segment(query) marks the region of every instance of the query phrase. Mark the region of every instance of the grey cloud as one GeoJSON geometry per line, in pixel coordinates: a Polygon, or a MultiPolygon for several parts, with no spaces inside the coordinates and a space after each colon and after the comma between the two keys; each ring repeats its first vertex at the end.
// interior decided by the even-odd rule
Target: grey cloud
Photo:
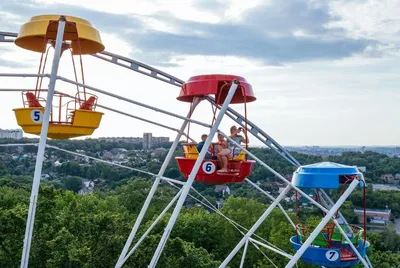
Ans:
{"type": "Polygon", "coordinates": [[[94,24],[98,28],[105,29],[108,31],[114,31],[128,28],[143,27],[139,19],[129,15],[123,15],[125,16],[83,8],[77,6],[62,4],[44,4],[40,5],[36,4],[32,1],[27,0],[26,2],[22,3],[18,0],[8,0],[0,3],[0,9],[6,12],[17,14],[28,19],[33,16],[41,14],[61,14],[85,18],[94,24]]]}
{"type": "MultiPolygon", "coordinates": [[[[334,18],[330,18],[328,8],[325,1],[313,1],[313,6],[304,0],[282,1],[277,0],[249,10],[243,15],[243,19],[240,23],[226,22],[216,24],[185,21],[174,17],[167,13],[160,13],[152,16],[179,29],[179,34],[168,33],[150,29],[143,23],[139,15],[119,15],[96,11],[69,5],[54,4],[38,6],[26,5],[22,8],[20,3],[16,1],[8,1],[0,4],[2,10],[28,17],[38,14],[49,13],[57,13],[61,10],[66,14],[85,18],[94,23],[96,27],[105,32],[112,32],[145,53],[128,55],[152,65],[169,66],[172,58],[183,54],[196,55],[205,55],[240,56],[259,60],[269,65],[279,65],[290,62],[308,61],[318,59],[336,59],[346,57],[362,51],[369,45],[374,45],[377,41],[362,39],[351,39],[344,36],[338,28],[334,30],[325,28],[324,25],[334,18]],[[293,36],[292,32],[299,29],[311,34],[312,38],[293,36]]],[[[202,0],[196,3],[199,8],[213,10],[219,13],[228,8],[222,1],[202,0]]]]}
{"type": "Polygon", "coordinates": [[[30,61],[21,61],[23,62],[18,61],[14,61],[11,59],[5,58],[4,54],[15,51],[10,47],[14,44],[12,43],[5,43],[0,46],[0,67],[17,68],[29,68],[35,66],[36,63],[34,63],[30,61]]]}
{"type": "Polygon", "coordinates": [[[214,12],[214,13],[223,14],[224,11],[228,9],[229,5],[229,4],[227,1],[223,0],[196,0],[194,1],[193,2],[193,6],[197,8],[202,10],[207,9],[214,12]]]}
{"type": "MultiPolygon", "coordinates": [[[[176,34],[151,30],[144,32],[135,32],[124,37],[136,46],[152,51],[158,51],[164,55],[170,56],[161,60],[167,60],[171,57],[181,54],[220,55],[247,57],[262,61],[266,64],[279,66],[285,63],[292,62],[306,61],[318,59],[336,59],[346,57],[362,51],[369,45],[375,45],[377,41],[364,39],[352,39],[345,36],[343,30],[337,29],[328,29],[324,26],[330,21],[336,19],[330,17],[327,2],[322,0],[310,2],[303,0],[294,0],[290,1],[273,1],[249,10],[243,16],[241,24],[229,22],[217,24],[185,21],[173,17],[167,13],[156,14],[155,17],[179,29],[181,34],[176,34]],[[304,37],[297,37],[292,34],[297,30],[302,30],[310,36],[304,37]]],[[[222,6],[221,2],[214,1],[217,5],[212,5],[210,0],[203,0],[201,6],[208,9],[215,9],[219,12],[228,8],[222,6]]]]}
{"type": "Polygon", "coordinates": [[[319,5],[311,5],[309,1],[301,0],[292,0],[290,1],[272,1],[265,4],[264,5],[250,10],[245,14],[244,19],[246,23],[254,27],[258,27],[267,31],[277,32],[281,34],[290,35],[295,29],[304,29],[305,31],[317,34],[325,33],[327,31],[324,27],[324,25],[331,20],[329,13],[328,6],[321,0],[319,5]]]}
{"type": "MultiPolygon", "coordinates": [[[[369,42],[365,41],[348,39],[331,41],[317,41],[310,39],[300,39],[292,37],[273,38],[275,39],[257,37],[249,31],[247,35],[239,36],[234,34],[230,35],[221,35],[219,29],[214,29],[212,35],[207,37],[201,37],[181,35],[154,31],[149,31],[144,34],[135,33],[127,36],[137,47],[141,47],[151,51],[159,51],[166,54],[177,55],[181,54],[222,55],[233,55],[246,57],[263,60],[266,63],[270,64],[274,62],[291,62],[311,60],[319,58],[320,59],[339,58],[351,55],[353,52],[362,51],[369,42]]],[[[238,29],[231,29],[234,32],[238,29]]]]}
{"type": "Polygon", "coordinates": [[[4,59],[4,57],[0,57],[0,67],[15,68],[28,68],[37,66],[29,62],[20,62],[4,59]]]}

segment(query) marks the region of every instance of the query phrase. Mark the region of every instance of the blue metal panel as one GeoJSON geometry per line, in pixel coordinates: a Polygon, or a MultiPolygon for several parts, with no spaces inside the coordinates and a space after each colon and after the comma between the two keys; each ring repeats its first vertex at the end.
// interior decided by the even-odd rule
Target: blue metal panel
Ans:
{"type": "MultiPolygon", "coordinates": [[[[309,246],[303,254],[301,258],[304,262],[315,265],[329,267],[351,267],[357,265],[360,261],[359,259],[347,260],[342,260],[341,252],[340,248],[327,248],[315,247],[309,246]]],[[[370,245],[367,241],[363,246],[363,240],[360,240],[357,249],[361,256],[364,258],[367,250],[370,245]]],[[[293,246],[295,253],[299,250],[302,244],[297,242],[299,238],[296,236],[290,237],[290,241],[293,246]]]]}
{"type": "MultiPolygon", "coordinates": [[[[301,166],[294,172],[293,176],[292,181],[294,185],[300,188],[323,188],[330,189],[339,188],[340,178],[346,175],[356,175],[363,179],[363,175],[356,167],[339,164],[331,162],[322,162],[313,164],[301,166]]],[[[364,186],[363,182],[360,186],[364,186]]]]}

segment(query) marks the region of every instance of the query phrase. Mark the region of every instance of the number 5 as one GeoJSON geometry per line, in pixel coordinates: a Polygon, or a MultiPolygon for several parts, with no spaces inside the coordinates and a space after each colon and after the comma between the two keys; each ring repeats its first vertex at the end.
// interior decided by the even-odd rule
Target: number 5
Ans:
{"type": "Polygon", "coordinates": [[[34,111],[34,121],[39,121],[40,119],[40,111],[34,111]]]}
{"type": "Polygon", "coordinates": [[[41,123],[42,121],[42,112],[39,110],[32,110],[31,113],[31,120],[36,123],[41,123]]]}

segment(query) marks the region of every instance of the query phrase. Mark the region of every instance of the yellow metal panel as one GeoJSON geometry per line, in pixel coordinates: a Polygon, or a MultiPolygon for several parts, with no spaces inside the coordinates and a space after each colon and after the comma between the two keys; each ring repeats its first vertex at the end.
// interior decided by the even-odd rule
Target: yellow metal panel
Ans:
{"type": "Polygon", "coordinates": [[[241,151],[236,157],[232,158],[232,157],[229,159],[234,160],[244,161],[245,159],[246,154],[245,153],[244,151],[241,151]]]}
{"type": "Polygon", "coordinates": [[[74,114],[75,113],[73,122],[73,126],[76,127],[81,127],[98,128],[100,124],[102,117],[103,113],[94,111],[82,110],[75,110],[74,114]]]}
{"type": "Polygon", "coordinates": [[[44,112],[44,108],[17,108],[19,109],[14,109],[14,110],[18,125],[23,126],[21,125],[41,126],[41,123],[44,112]],[[36,111],[40,111],[40,113],[34,112],[36,111]]]}
{"type": "MultiPolygon", "coordinates": [[[[21,26],[18,36],[15,41],[15,44],[20,47],[29,50],[39,52],[43,52],[43,42],[47,32],[47,38],[54,40],[56,39],[57,29],[57,24],[51,25],[49,28],[49,22],[52,20],[57,21],[60,17],[60,15],[43,15],[31,17],[30,21],[21,26]]],[[[81,54],[94,54],[103,51],[105,47],[102,43],[100,35],[90,22],[73,16],[66,16],[66,21],[76,23],[76,29],[71,25],[66,25],[64,37],[64,41],[72,41],[71,44],[73,55],[79,54],[77,40],[77,36],[79,36],[81,50],[81,54]]]]}
{"type": "MultiPolygon", "coordinates": [[[[77,137],[91,135],[99,127],[103,113],[91,111],[80,110],[76,110],[75,113],[74,124],[49,123],[48,138],[57,139],[67,139],[77,137]]],[[[24,132],[29,134],[40,135],[41,131],[44,108],[19,108],[13,110],[15,114],[17,121],[18,125],[22,128],[24,132]]]]}
{"type": "Polygon", "coordinates": [[[199,152],[198,151],[195,144],[184,144],[183,146],[184,150],[185,158],[190,159],[197,159],[198,157],[199,152]]]}
{"type": "MultiPolygon", "coordinates": [[[[49,124],[48,134],[48,138],[61,140],[64,139],[68,139],[76,137],[85,136],[93,134],[93,133],[95,129],[91,128],[77,128],[70,125],[49,124]]],[[[36,135],[40,135],[41,131],[41,124],[38,126],[21,126],[24,132],[27,133],[36,135]]]]}

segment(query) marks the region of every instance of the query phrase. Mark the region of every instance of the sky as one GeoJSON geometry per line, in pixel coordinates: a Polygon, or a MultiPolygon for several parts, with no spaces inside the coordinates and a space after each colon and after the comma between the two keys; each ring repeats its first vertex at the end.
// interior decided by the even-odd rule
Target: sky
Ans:
{"type": "MultiPolygon", "coordinates": [[[[400,47],[400,1],[394,0],[245,0],[154,0],[150,1],[98,0],[9,0],[0,2],[0,31],[18,32],[20,26],[33,16],[44,14],[61,14],[75,16],[89,20],[99,31],[106,50],[150,65],[186,81],[193,75],[219,73],[243,76],[250,82],[257,100],[247,105],[248,118],[282,145],[359,146],[384,145],[400,145],[400,128],[398,122],[400,114],[400,47]]],[[[184,116],[189,111],[189,104],[177,101],[179,88],[100,60],[85,54],[83,61],[86,84],[184,116]]],[[[100,126],[91,137],[140,137],[145,132],[152,132],[154,136],[169,136],[172,141],[177,133],[112,112],[106,111],[100,126]]],[[[0,73],[36,73],[41,54],[22,49],[11,43],[0,43],[0,73]]],[[[142,108],[98,93],[98,103],[177,128],[182,124],[182,120],[142,108]]],[[[20,93],[0,92],[0,128],[9,129],[18,128],[12,109],[22,106],[20,93]]],[[[31,89],[35,87],[35,78],[8,78],[0,77],[0,89],[17,88],[31,89]]],[[[209,103],[201,102],[192,118],[209,124],[212,120],[212,111],[209,103]]],[[[61,60],[59,75],[73,79],[71,58],[66,51],[61,60]]],[[[198,141],[202,133],[209,133],[207,128],[191,124],[189,134],[198,141]]],[[[74,95],[76,88],[58,80],[56,90],[74,95]]],[[[221,129],[227,133],[233,122],[226,116],[221,123],[221,129]]],[[[243,113],[245,107],[241,104],[233,104],[232,108],[243,113]]],[[[261,142],[250,136],[250,145],[259,146],[261,142]]],[[[45,72],[50,73],[50,59],[45,72]]]]}

